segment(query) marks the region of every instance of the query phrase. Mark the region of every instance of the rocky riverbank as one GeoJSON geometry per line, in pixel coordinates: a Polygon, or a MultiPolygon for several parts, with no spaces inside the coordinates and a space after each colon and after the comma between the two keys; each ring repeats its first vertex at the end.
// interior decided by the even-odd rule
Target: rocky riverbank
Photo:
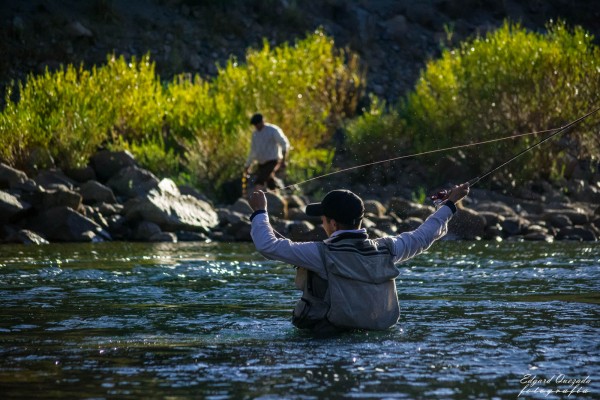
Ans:
{"type": "MultiPolygon", "coordinates": [[[[233,205],[215,205],[201,193],[190,187],[178,186],[170,179],[161,179],[139,167],[130,153],[102,151],[94,155],[86,168],[71,171],[45,170],[32,177],[5,164],[0,164],[0,243],[42,244],[56,242],[142,241],[150,242],[205,241],[251,241],[249,216],[252,211],[246,200],[240,197],[233,205]]],[[[600,187],[591,186],[582,181],[570,183],[570,198],[546,182],[523,188],[521,197],[507,196],[491,191],[474,188],[451,222],[448,240],[523,240],[544,241],[563,240],[596,241],[600,236],[600,187]]],[[[434,211],[434,207],[410,201],[406,190],[385,186],[379,193],[391,193],[385,197],[364,195],[360,189],[354,189],[365,198],[366,214],[364,225],[372,236],[392,235],[415,229],[434,211]]],[[[307,202],[318,200],[299,195],[283,195],[268,193],[269,212],[275,229],[290,239],[300,241],[325,239],[325,233],[320,226],[320,220],[306,216],[303,211],[307,202]]]]}

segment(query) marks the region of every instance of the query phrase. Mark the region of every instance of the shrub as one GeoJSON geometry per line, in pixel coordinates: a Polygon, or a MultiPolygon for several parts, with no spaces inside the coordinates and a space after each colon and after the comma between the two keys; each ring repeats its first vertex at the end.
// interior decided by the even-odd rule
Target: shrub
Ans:
{"type": "Polygon", "coordinates": [[[370,97],[371,101],[369,107],[362,110],[363,114],[358,118],[352,120],[346,125],[347,142],[347,146],[355,157],[354,161],[361,163],[367,163],[379,161],[400,156],[403,151],[410,148],[407,138],[403,133],[404,124],[395,108],[386,108],[386,103],[372,94],[370,97]]]}
{"type": "Polygon", "coordinates": [[[217,77],[209,83],[197,78],[178,77],[168,87],[168,98],[173,107],[167,118],[169,127],[176,130],[180,127],[185,142],[187,166],[204,186],[214,187],[239,176],[246,158],[252,129],[248,121],[252,113],[259,111],[264,114],[267,121],[279,125],[289,138],[293,147],[288,172],[289,176],[305,176],[303,169],[311,165],[320,170],[328,158],[329,151],[312,151],[317,147],[328,145],[335,130],[344,120],[352,116],[364,85],[362,73],[356,56],[336,49],[332,40],[319,31],[292,45],[286,44],[273,48],[265,41],[261,50],[248,50],[245,65],[232,58],[226,65],[219,68],[217,77]],[[310,157],[316,157],[313,163],[308,161],[310,157]]]}
{"type": "MultiPolygon", "coordinates": [[[[521,133],[534,132],[562,126],[597,107],[600,90],[600,51],[592,42],[593,38],[580,27],[569,31],[563,22],[550,23],[546,34],[528,32],[519,25],[507,22],[496,31],[464,43],[458,49],[444,50],[440,59],[430,61],[422,72],[414,90],[401,107],[401,114],[407,123],[407,131],[416,151],[420,151],[485,140],[521,133]]],[[[597,133],[599,124],[590,119],[559,139],[546,142],[543,148],[519,159],[509,168],[525,177],[556,175],[560,168],[559,161],[565,160],[568,152],[571,157],[597,157],[600,152],[600,140],[597,133]]],[[[525,138],[482,146],[465,151],[467,161],[474,170],[483,172],[537,141],[541,138],[529,136],[525,138]]]]}
{"type": "Polygon", "coordinates": [[[333,132],[348,118],[352,116],[365,83],[356,56],[335,48],[332,39],[318,31],[293,45],[285,44],[272,48],[266,41],[261,50],[248,50],[245,64],[240,64],[233,58],[218,70],[218,76],[210,81],[184,75],[178,76],[163,85],[155,72],[154,64],[147,54],[139,60],[108,55],[107,64],[88,70],[71,66],[37,76],[30,75],[24,84],[18,84],[18,101],[11,101],[11,91],[6,94],[6,107],[0,115],[1,157],[13,165],[21,164],[36,147],[48,150],[59,167],[69,168],[85,164],[93,152],[100,146],[116,149],[130,149],[141,164],[156,173],[183,176],[186,181],[214,192],[217,187],[228,180],[238,178],[248,150],[251,130],[248,117],[257,111],[262,112],[268,120],[281,126],[293,145],[289,173],[291,177],[308,176],[324,169],[330,161],[331,153],[327,148],[333,132]]]}
{"type": "Polygon", "coordinates": [[[30,75],[24,84],[18,84],[19,102],[10,101],[10,91],[5,98],[7,104],[0,117],[0,136],[7,145],[3,150],[2,156],[9,162],[16,165],[24,163],[29,153],[38,148],[47,149],[59,167],[69,168],[85,165],[92,154],[104,143],[118,144],[123,142],[142,141],[156,136],[161,130],[164,115],[161,87],[147,55],[138,63],[134,57],[128,62],[122,57],[109,56],[105,66],[88,70],[70,65],[53,72],[48,71],[38,76],[30,75]]]}

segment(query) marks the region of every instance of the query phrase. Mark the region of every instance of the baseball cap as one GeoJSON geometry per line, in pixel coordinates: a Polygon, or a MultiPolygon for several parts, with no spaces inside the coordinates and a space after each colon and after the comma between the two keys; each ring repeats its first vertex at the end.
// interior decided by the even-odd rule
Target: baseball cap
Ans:
{"type": "Polygon", "coordinates": [[[306,214],[310,216],[324,216],[331,218],[340,223],[351,225],[356,225],[364,215],[364,205],[362,199],[351,191],[343,189],[340,189],[329,192],[320,203],[311,203],[306,206],[306,214]]]}
{"type": "Polygon", "coordinates": [[[253,125],[259,124],[259,123],[263,122],[263,118],[262,114],[258,113],[256,113],[251,117],[250,122],[253,125]]]}

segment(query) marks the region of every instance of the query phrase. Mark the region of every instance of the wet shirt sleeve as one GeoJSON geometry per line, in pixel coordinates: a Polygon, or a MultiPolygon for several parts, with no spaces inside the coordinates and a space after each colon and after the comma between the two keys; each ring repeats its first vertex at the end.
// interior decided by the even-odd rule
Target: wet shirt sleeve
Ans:
{"type": "Polygon", "coordinates": [[[394,264],[395,263],[409,259],[421,253],[429,248],[434,242],[442,237],[447,233],[448,229],[447,225],[453,214],[453,210],[448,206],[442,206],[425,220],[417,229],[390,238],[393,243],[394,264]]]}
{"type": "Polygon", "coordinates": [[[313,271],[323,278],[326,278],[324,267],[322,264],[317,242],[294,242],[288,239],[278,239],[275,235],[268,219],[268,214],[264,212],[253,216],[251,226],[251,236],[257,251],[267,258],[281,261],[313,271]]]}

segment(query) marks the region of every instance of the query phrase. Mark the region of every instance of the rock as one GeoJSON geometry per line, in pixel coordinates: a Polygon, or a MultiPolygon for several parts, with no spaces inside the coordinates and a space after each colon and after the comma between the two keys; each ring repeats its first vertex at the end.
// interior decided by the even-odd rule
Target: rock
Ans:
{"type": "Polygon", "coordinates": [[[481,201],[471,205],[472,209],[479,212],[483,212],[494,213],[506,217],[516,217],[517,213],[510,207],[503,203],[494,201],[481,201]]]}
{"type": "Polygon", "coordinates": [[[192,187],[186,185],[182,185],[178,187],[181,194],[184,195],[189,195],[212,205],[212,203],[210,199],[196,189],[192,187]]]}
{"type": "Polygon", "coordinates": [[[174,234],[176,234],[177,240],[179,242],[205,242],[210,241],[207,236],[203,234],[198,232],[184,231],[178,231],[174,234]]]}
{"type": "Polygon", "coordinates": [[[242,220],[231,225],[226,229],[225,233],[231,236],[236,241],[252,241],[250,233],[251,229],[251,225],[249,221],[242,220]]]}
{"type": "Polygon", "coordinates": [[[382,217],[386,214],[386,210],[382,203],[376,200],[366,200],[365,202],[364,200],[365,213],[374,215],[376,217],[382,217]]]}
{"type": "Polygon", "coordinates": [[[402,222],[397,225],[397,232],[400,233],[412,231],[416,229],[424,222],[422,219],[415,217],[411,217],[403,220],[402,221],[402,222]]]}
{"type": "Polygon", "coordinates": [[[22,171],[13,168],[4,163],[0,163],[0,189],[5,189],[14,188],[17,186],[22,185],[29,180],[26,174],[22,171]]]}
{"type": "Polygon", "coordinates": [[[517,216],[508,217],[503,221],[500,224],[503,230],[507,236],[512,236],[520,234],[523,228],[523,219],[517,216]]]}
{"type": "Polygon", "coordinates": [[[283,197],[278,194],[270,191],[265,193],[267,200],[267,206],[269,215],[285,219],[287,218],[288,208],[287,202],[283,197]]]}
{"type": "Polygon", "coordinates": [[[250,216],[253,212],[253,210],[248,201],[244,198],[238,198],[240,199],[236,200],[234,204],[229,207],[229,210],[236,212],[243,215],[247,215],[250,216]]]}
{"type": "Polygon", "coordinates": [[[414,217],[424,220],[436,210],[431,206],[423,205],[401,198],[397,197],[393,197],[389,202],[388,208],[388,212],[392,212],[402,219],[414,217]]]}
{"type": "Polygon", "coordinates": [[[322,241],[326,239],[327,239],[327,235],[325,231],[322,227],[323,226],[319,226],[317,227],[316,227],[312,230],[306,233],[303,237],[304,241],[322,241]]]}
{"type": "Polygon", "coordinates": [[[289,195],[285,197],[285,199],[288,205],[288,211],[293,208],[297,208],[301,210],[302,211],[306,208],[306,203],[300,196],[296,195],[289,195]]]}
{"type": "Polygon", "coordinates": [[[151,241],[150,239],[155,235],[162,233],[161,228],[155,223],[147,221],[141,221],[135,229],[133,237],[136,240],[147,241],[151,241]]]}
{"type": "Polygon", "coordinates": [[[22,229],[8,237],[6,241],[13,243],[32,244],[36,245],[49,244],[48,240],[37,234],[36,233],[26,229],[22,229]]]}
{"type": "Polygon", "coordinates": [[[124,206],[120,204],[111,204],[103,203],[97,206],[98,212],[99,212],[104,216],[111,216],[116,214],[120,214],[124,208],[124,206]]]}
{"type": "Polygon", "coordinates": [[[93,168],[88,165],[88,166],[80,168],[66,169],[64,172],[66,176],[75,181],[80,183],[84,183],[89,181],[93,181],[97,180],[96,174],[93,168]]]}
{"type": "Polygon", "coordinates": [[[287,237],[294,241],[309,241],[313,237],[312,233],[315,229],[314,225],[307,221],[292,221],[287,227],[287,237]]]}
{"type": "Polygon", "coordinates": [[[393,221],[389,220],[382,220],[377,222],[375,228],[380,231],[384,232],[387,236],[388,235],[392,236],[397,234],[398,230],[397,226],[393,221]]]}
{"type": "Polygon", "coordinates": [[[399,14],[383,22],[383,26],[385,30],[388,35],[392,40],[401,42],[406,39],[406,35],[408,31],[408,25],[405,15],[399,14]]]}
{"type": "Polygon", "coordinates": [[[99,225],[104,229],[108,229],[109,227],[108,221],[106,219],[99,211],[98,208],[95,208],[87,205],[83,205],[82,207],[85,212],[83,214],[87,217],[91,219],[99,225]]]}
{"type": "Polygon", "coordinates": [[[112,215],[107,218],[108,227],[108,231],[113,238],[119,240],[124,240],[132,238],[131,228],[127,225],[126,220],[123,216],[119,215],[112,215]]]}
{"type": "Polygon", "coordinates": [[[585,228],[583,227],[577,226],[575,227],[567,227],[560,229],[557,235],[557,238],[563,240],[589,241],[595,241],[598,239],[595,233],[590,229],[585,228]]]}
{"type": "Polygon", "coordinates": [[[217,215],[221,225],[229,225],[238,223],[242,221],[248,221],[247,215],[229,209],[221,208],[217,210],[217,215]]]}
{"type": "Polygon", "coordinates": [[[114,152],[105,150],[97,152],[93,155],[90,162],[92,167],[93,167],[98,178],[102,182],[106,182],[116,174],[123,168],[136,166],[135,160],[132,154],[127,151],[114,152]]]}
{"type": "Polygon", "coordinates": [[[158,189],[161,193],[165,194],[169,194],[176,197],[181,195],[179,189],[176,184],[172,180],[168,178],[163,178],[158,184],[158,189]]]}
{"type": "Polygon", "coordinates": [[[554,241],[554,238],[546,233],[540,231],[538,232],[534,232],[528,233],[524,235],[524,239],[530,241],[542,241],[549,242],[549,243],[554,241]]]}
{"type": "Polygon", "coordinates": [[[117,195],[122,196],[128,199],[134,198],[140,196],[144,196],[154,189],[158,187],[159,182],[158,178],[148,171],[135,166],[122,168],[116,175],[109,179],[106,185],[112,189],[117,195]]]}
{"type": "Polygon", "coordinates": [[[68,207],[61,206],[47,210],[40,215],[28,228],[42,235],[50,241],[67,242],[87,242],[94,241],[111,240],[110,235],[91,219],[87,218],[68,207]]]}
{"type": "Polygon", "coordinates": [[[175,231],[180,230],[203,231],[208,232],[209,229],[215,227],[219,222],[217,214],[209,204],[193,197],[188,195],[176,196],[166,193],[161,193],[156,190],[152,190],[147,196],[128,201],[125,205],[123,213],[128,221],[146,220],[158,224],[163,231],[175,231]]]}
{"type": "Polygon", "coordinates": [[[82,23],[78,21],[74,21],[67,25],[67,26],[66,30],[69,35],[75,38],[93,38],[93,34],[90,29],[81,24],[82,23]]]}
{"type": "Polygon", "coordinates": [[[58,188],[65,187],[69,190],[73,190],[77,185],[77,183],[65,175],[61,170],[57,169],[51,169],[47,170],[43,170],[35,177],[34,181],[43,188],[48,190],[52,190],[58,188]]]}
{"type": "Polygon", "coordinates": [[[15,221],[25,214],[31,207],[31,205],[21,200],[15,196],[11,194],[4,191],[0,190],[0,223],[9,223],[7,222],[15,221]]]}
{"type": "Polygon", "coordinates": [[[496,213],[487,211],[480,211],[479,214],[480,215],[484,218],[486,222],[486,226],[491,226],[498,225],[503,221],[504,221],[505,217],[496,213]]]}
{"type": "Polygon", "coordinates": [[[177,243],[177,237],[174,233],[170,232],[159,232],[151,237],[148,241],[153,242],[162,242],[173,243],[177,243]]]}
{"type": "Polygon", "coordinates": [[[491,225],[486,226],[483,237],[486,240],[492,240],[501,241],[503,236],[503,230],[500,224],[498,222],[497,224],[491,225]]]}
{"type": "Polygon", "coordinates": [[[104,185],[99,182],[91,180],[93,181],[88,181],[79,187],[79,192],[82,197],[82,201],[86,204],[90,204],[107,203],[112,204],[117,202],[116,198],[112,190],[108,187],[104,185]]]}
{"type": "Polygon", "coordinates": [[[45,210],[60,206],[65,206],[73,209],[74,210],[78,210],[82,203],[82,199],[81,195],[71,190],[69,190],[61,186],[58,186],[58,189],[45,191],[40,193],[39,195],[41,198],[41,208],[45,210]]]}
{"type": "Polygon", "coordinates": [[[473,240],[481,238],[484,236],[486,226],[486,222],[485,218],[475,211],[470,209],[463,208],[459,208],[456,213],[450,221],[448,225],[449,233],[459,238],[469,240],[473,240]]]}
{"type": "Polygon", "coordinates": [[[551,226],[560,229],[567,227],[572,225],[572,221],[565,215],[559,212],[549,211],[542,216],[543,220],[547,222],[551,226]]]}

